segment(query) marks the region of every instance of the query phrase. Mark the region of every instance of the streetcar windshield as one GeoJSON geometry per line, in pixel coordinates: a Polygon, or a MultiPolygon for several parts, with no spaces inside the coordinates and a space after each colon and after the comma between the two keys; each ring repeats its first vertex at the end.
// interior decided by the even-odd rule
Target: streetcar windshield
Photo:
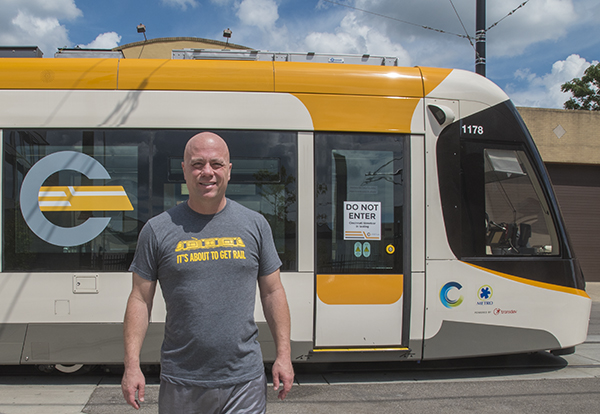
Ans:
{"type": "Polygon", "coordinates": [[[523,151],[498,149],[484,149],[485,199],[486,223],[486,255],[558,255],[557,235],[549,208],[546,202],[539,182],[528,159],[523,151]]]}

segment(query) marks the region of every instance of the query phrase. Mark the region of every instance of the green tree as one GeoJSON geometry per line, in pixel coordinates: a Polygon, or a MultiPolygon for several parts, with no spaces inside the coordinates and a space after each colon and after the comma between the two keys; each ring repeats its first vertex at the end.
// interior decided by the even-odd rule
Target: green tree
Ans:
{"type": "Polygon", "coordinates": [[[574,96],[564,103],[564,109],[575,109],[599,111],[600,109],[600,63],[592,65],[586,69],[582,78],[575,78],[561,85],[561,90],[564,92],[570,92],[574,96]]]}

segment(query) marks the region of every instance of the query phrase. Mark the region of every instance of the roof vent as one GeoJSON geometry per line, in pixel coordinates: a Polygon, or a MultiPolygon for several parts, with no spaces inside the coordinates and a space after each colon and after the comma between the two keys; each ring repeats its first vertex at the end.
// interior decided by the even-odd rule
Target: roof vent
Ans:
{"type": "Polygon", "coordinates": [[[237,60],[270,61],[307,62],[345,64],[356,64],[386,66],[398,66],[398,59],[395,57],[375,56],[367,54],[361,55],[340,55],[316,53],[312,52],[304,53],[289,53],[273,52],[253,50],[229,50],[207,49],[181,49],[172,51],[172,59],[211,60],[237,60]]]}
{"type": "Polygon", "coordinates": [[[94,49],[72,48],[62,48],[53,56],[56,58],[124,58],[123,52],[119,50],[103,49],[94,49]]]}
{"type": "Polygon", "coordinates": [[[43,56],[43,52],[36,46],[0,46],[0,58],[40,58],[43,56]]]}

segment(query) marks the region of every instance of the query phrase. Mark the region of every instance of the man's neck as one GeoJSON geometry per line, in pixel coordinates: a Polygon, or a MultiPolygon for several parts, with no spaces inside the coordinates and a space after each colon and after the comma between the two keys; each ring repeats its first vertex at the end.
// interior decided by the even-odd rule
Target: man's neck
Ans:
{"type": "Polygon", "coordinates": [[[194,211],[200,214],[205,215],[212,215],[216,214],[225,208],[227,201],[224,197],[220,202],[216,203],[207,203],[203,202],[199,203],[194,202],[190,199],[188,199],[187,203],[190,208],[194,211]]]}

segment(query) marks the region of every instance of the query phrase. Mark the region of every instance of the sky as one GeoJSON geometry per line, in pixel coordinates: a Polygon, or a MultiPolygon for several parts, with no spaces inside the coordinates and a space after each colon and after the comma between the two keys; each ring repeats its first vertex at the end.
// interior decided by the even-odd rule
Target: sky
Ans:
{"type": "MultiPolygon", "coordinates": [[[[39,46],[46,58],[52,58],[59,47],[108,48],[144,40],[136,28],[141,23],[145,25],[148,39],[167,37],[196,37],[224,41],[223,30],[232,30],[230,42],[254,49],[282,52],[304,52],[383,55],[398,57],[400,65],[456,68],[474,71],[475,51],[468,38],[475,35],[475,0],[0,0],[0,46],[39,46]]],[[[576,77],[581,77],[585,69],[600,60],[600,0],[487,0],[487,77],[500,86],[518,106],[561,108],[570,95],[561,92],[560,85],[576,77]]]]}

